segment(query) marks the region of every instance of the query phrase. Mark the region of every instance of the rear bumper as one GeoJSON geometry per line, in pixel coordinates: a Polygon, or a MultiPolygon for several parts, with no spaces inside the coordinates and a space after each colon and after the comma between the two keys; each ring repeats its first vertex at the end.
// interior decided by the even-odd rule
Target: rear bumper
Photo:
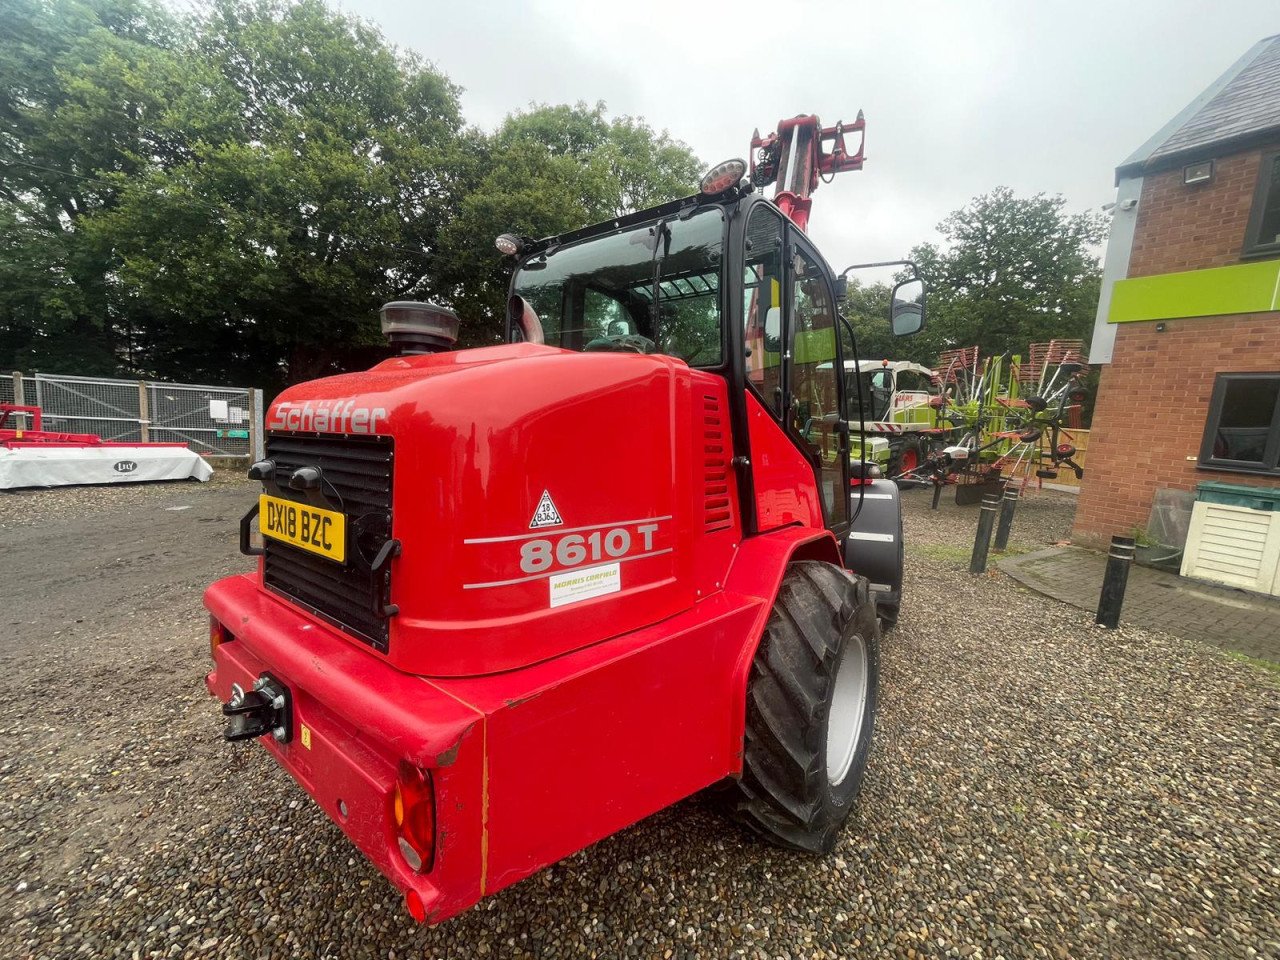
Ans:
{"type": "Polygon", "coordinates": [[[216,648],[214,669],[205,680],[210,693],[225,702],[234,683],[246,690],[267,670],[290,688],[293,706],[293,736],[286,745],[265,737],[260,741],[367,857],[431,921],[440,921],[474,904],[483,895],[482,824],[484,800],[484,719],[481,713],[422,678],[403,674],[294,608],[269,596],[248,575],[223,579],[205,593],[205,606],[236,638],[216,648]],[[397,763],[403,758],[431,773],[435,787],[436,839],[434,860],[429,872],[415,873],[402,857],[390,808],[397,763]]]}

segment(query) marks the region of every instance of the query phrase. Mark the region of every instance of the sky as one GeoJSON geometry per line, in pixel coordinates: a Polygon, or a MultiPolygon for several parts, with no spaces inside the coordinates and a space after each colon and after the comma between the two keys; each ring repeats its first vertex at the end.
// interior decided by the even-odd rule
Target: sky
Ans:
{"type": "Polygon", "coordinates": [[[663,0],[499,3],[486,0],[334,0],[341,9],[376,23],[391,42],[419,53],[464,88],[461,101],[467,121],[491,131],[507,115],[536,103],[606,102],[611,115],[636,115],[689,145],[707,165],[734,156],[746,157],[753,128],[769,133],[780,118],[816,113],[827,126],[866,112],[865,169],[841,175],[816,191],[809,232],[833,267],[903,257],[915,243],[938,240],[937,223],[974,197],[1003,184],[1021,195],[1062,194],[1071,210],[1097,209],[1114,199],[1114,168],[1259,40],[1280,31],[1278,0],[1057,0],[917,2],[670,3],[663,0]]]}

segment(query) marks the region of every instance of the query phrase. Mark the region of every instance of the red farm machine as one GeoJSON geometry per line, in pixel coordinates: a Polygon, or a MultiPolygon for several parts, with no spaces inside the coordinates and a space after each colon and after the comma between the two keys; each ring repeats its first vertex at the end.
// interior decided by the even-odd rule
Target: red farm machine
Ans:
{"type": "Polygon", "coordinates": [[[74,433],[44,429],[44,411],[40,407],[0,403],[0,490],[31,487],[143,482],[194,478],[206,482],[212,475],[212,468],[184,443],[106,440],[95,434],[74,433]]]}
{"type": "MultiPolygon", "coordinates": [[[[433,923],[662,808],[711,786],[730,812],[763,835],[798,851],[829,852],[861,786],[876,711],[879,631],[895,621],[902,598],[902,535],[897,488],[850,451],[862,401],[836,372],[856,356],[852,329],[837,315],[843,284],[804,234],[812,196],[822,177],[862,167],[862,116],[854,124],[823,128],[816,117],[795,117],[753,143],[752,162],[726,161],[708,172],[697,195],[540,241],[504,233],[496,244],[512,265],[506,345],[455,351],[457,316],[433,304],[397,303],[383,307],[383,329],[402,352],[369,370],[291,386],[269,406],[265,458],[250,468],[263,493],[241,524],[241,550],[258,557],[257,573],[225,578],[207,589],[214,666],[206,685],[223,703],[228,740],[258,739],[400,891],[412,916],[433,923]]],[[[889,320],[899,334],[924,325],[924,285],[917,277],[899,284],[889,320]]]]}

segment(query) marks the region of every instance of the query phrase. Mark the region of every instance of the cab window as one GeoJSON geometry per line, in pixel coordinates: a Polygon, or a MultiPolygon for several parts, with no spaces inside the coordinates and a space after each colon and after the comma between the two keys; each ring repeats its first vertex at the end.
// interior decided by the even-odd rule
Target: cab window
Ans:
{"type": "Polygon", "coordinates": [[[785,226],[781,216],[764,205],[755,205],[748,221],[743,298],[745,365],[748,382],[769,409],[779,418],[782,414],[782,321],[783,259],[785,226]]]}
{"type": "Polygon", "coordinates": [[[524,299],[537,315],[545,343],[565,349],[585,351],[659,353],[678,357],[695,366],[714,366],[722,363],[722,309],[721,280],[724,212],[718,207],[709,207],[683,219],[673,217],[601,235],[534,256],[522,264],[513,281],[512,292],[524,299]]]}
{"type": "Polygon", "coordinates": [[[801,439],[818,469],[819,487],[828,524],[837,526],[847,520],[848,512],[837,368],[840,360],[837,344],[836,312],[826,274],[818,260],[801,247],[792,260],[791,338],[788,418],[792,429],[801,439]]]}

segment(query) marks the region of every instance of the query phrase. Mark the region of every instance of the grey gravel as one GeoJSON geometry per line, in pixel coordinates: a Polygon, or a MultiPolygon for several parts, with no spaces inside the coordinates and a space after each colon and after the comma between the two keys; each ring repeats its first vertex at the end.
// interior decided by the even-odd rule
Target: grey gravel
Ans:
{"type": "MultiPolygon", "coordinates": [[[[51,492],[17,501],[0,497],[0,632],[0,957],[762,957],[1243,957],[1280,955],[1280,776],[1277,745],[1280,693],[1272,676],[1189,642],[1134,628],[1102,632],[1080,612],[1028,592],[996,572],[972,579],[964,569],[977,511],[949,506],[932,515],[925,490],[908,494],[909,592],[899,628],[884,642],[882,708],[867,786],[834,857],[817,860],[765,847],[695,797],[544,871],[437,929],[417,928],[397,895],[260,749],[221,743],[218,710],[201,688],[207,659],[200,584],[244,565],[234,548],[234,521],[254,496],[251,484],[51,492]]],[[[1013,547],[1029,550],[1066,536],[1074,504],[1066,497],[1039,494],[1021,506],[1013,547]]]]}
{"type": "Polygon", "coordinates": [[[68,519],[105,510],[109,512],[136,505],[182,500],[184,491],[198,497],[200,491],[217,490],[229,487],[243,489],[245,484],[243,468],[216,466],[209,481],[184,480],[142,483],[125,483],[108,486],[72,486],[48,488],[26,488],[14,490],[0,490],[0,529],[41,524],[53,520],[68,519]]]}

